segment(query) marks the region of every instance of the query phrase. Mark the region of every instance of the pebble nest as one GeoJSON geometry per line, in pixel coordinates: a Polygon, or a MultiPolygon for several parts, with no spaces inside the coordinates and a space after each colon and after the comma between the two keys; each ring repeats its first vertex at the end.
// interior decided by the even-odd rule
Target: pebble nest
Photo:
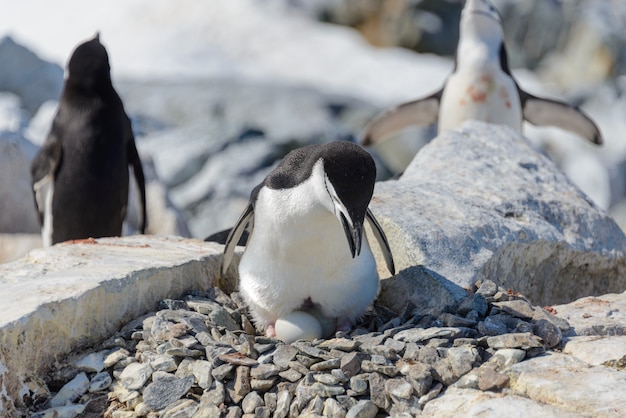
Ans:
{"type": "Polygon", "coordinates": [[[350,333],[337,333],[333,338],[287,344],[260,334],[250,322],[246,306],[237,291],[228,295],[218,288],[192,293],[179,300],[161,300],[158,310],[131,321],[112,337],[87,351],[71,355],[39,384],[32,382],[28,415],[35,417],[150,417],[177,418],[325,416],[338,417],[418,416],[425,404],[451,385],[488,391],[505,391],[510,380],[503,371],[509,366],[558,346],[569,323],[542,308],[532,305],[524,296],[498,287],[491,280],[476,284],[476,290],[458,305],[436,315],[419,313],[417,307],[409,305],[399,313],[375,303],[350,333]]]}

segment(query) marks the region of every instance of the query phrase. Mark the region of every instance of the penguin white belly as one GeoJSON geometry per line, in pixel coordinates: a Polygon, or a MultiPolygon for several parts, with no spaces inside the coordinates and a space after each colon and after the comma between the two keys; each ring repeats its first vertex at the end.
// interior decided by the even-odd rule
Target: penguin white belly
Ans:
{"type": "Polygon", "coordinates": [[[285,213],[284,206],[271,207],[275,199],[265,199],[264,194],[278,192],[264,189],[260,192],[255,211],[254,229],[239,266],[240,291],[250,306],[256,321],[263,327],[273,323],[281,316],[299,308],[308,301],[318,304],[325,316],[346,318],[352,321],[363,314],[376,295],[378,288],[378,276],[374,258],[366,238],[364,236],[360,255],[352,258],[347,240],[340,223],[332,213],[307,201],[306,192],[300,201],[307,216],[301,216],[294,207],[286,209],[292,213],[285,213]]]}
{"type": "Polygon", "coordinates": [[[53,175],[49,174],[34,184],[33,189],[35,193],[35,198],[38,209],[43,215],[43,224],[41,230],[43,245],[44,247],[48,247],[52,245],[53,221],[52,205],[54,193],[54,182],[53,175]]]}
{"type": "Polygon", "coordinates": [[[458,128],[466,120],[479,120],[489,123],[506,125],[521,133],[523,118],[521,104],[517,87],[511,77],[503,73],[482,72],[478,73],[470,72],[459,72],[451,75],[447,82],[442,96],[439,120],[439,133],[458,128]]]}

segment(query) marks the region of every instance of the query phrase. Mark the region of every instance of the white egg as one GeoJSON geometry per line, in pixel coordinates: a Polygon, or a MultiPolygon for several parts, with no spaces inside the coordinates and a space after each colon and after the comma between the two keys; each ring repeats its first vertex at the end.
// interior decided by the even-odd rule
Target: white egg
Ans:
{"type": "Polygon", "coordinates": [[[315,317],[320,324],[322,329],[322,338],[329,338],[333,336],[335,332],[337,322],[336,318],[332,318],[326,317],[317,305],[310,308],[305,309],[305,312],[315,317]]]}
{"type": "Polygon", "coordinates": [[[284,315],[276,320],[275,327],[276,337],[286,343],[291,343],[298,340],[314,340],[322,337],[322,328],[319,322],[314,316],[302,311],[294,311],[285,315],[284,315]]]}

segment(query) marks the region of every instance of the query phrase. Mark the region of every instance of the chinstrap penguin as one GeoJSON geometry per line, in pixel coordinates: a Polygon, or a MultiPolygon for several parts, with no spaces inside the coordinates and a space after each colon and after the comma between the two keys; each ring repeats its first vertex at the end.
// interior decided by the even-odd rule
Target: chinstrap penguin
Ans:
{"type": "Polygon", "coordinates": [[[44,247],[67,240],[121,235],[128,202],[129,178],[129,166],[132,166],[140,196],[142,217],[140,230],[144,234],[146,222],[146,204],[144,174],[135,144],[130,120],[125,112],[122,102],[112,84],[107,53],[97,34],[93,39],[83,43],[75,49],[68,62],[65,82],[58,108],[46,140],[31,164],[32,183],[36,207],[39,213],[44,247]]]}
{"type": "Polygon", "coordinates": [[[596,144],[602,144],[602,136],[596,125],[586,114],[576,107],[561,101],[537,97],[521,89],[513,77],[509,68],[500,14],[489,0],[467,0],[461,15],[459,42],[457,47],[455,67],[440,90],[426,97],[400,105],[378,115],[364,129],[361,139],[363,145],[372,145],[385,139],[392,133],[412,125],[425,126],[437,123],[439,133],[457,128],[466,120],[474,119],[496,124],[504,124],[521,133],[523,120],[538,126],[555,126],[572,132],[596,144]]]}
{"type": "Polygon", "coordinates": [[[375,163],[369,153],[354,143],[338,141],[326,144],[305,146],[290,152],[272,172],[251,193],[249,203],[226,240],[221,270],[224,275],[232,259],[236,244],[248,224],[250,233],[245,250],[239,265],[239,288],[257,324],[269,336],[275,336],[274,325],[279,318],[298,310],[316,307],[324,317],[337,319],[337,329],[346,330],[364,313],[377,294],[379,280],[375,260],[364,232],[364,220],[368,221],[384,255],[389,271],[395,273],[392,255],[384,233],[368,206],[372,197],[376,173],[375,163]]]}

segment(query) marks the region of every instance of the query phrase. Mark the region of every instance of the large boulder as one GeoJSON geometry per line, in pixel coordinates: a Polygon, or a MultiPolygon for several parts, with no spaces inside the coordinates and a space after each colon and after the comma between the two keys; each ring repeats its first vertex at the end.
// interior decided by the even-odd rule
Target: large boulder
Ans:
{"type": "Polygon", "coordinates": [[[15,233],[19,232],[32,233],[39,232],[39,224],[37,212],[35,208],[33,195],[31,187],[30,162],[37,151],[37,147],[18,133],[5,131],[0,131],[0,233],[15,233]]]}
{"type": "Polygon", "coordinates": [[[42,103],[48,100],[59,99],[63,84],[63,69],[58,65],[43,60],[27,48],[17,43],[9,36],[0,39],[0,91],[6,91],[11,92],[19,96],[25,109],[30,115],[34,115],[42,103]]]}
{"type": "Polygon", "coordinates": [[[430,289],[450,303],[460,300],[480,280],[489,279],[504,287],[524,294],[536,303],[545,305],[568,302],[580,297],[618,291],[626,289],[626,238],[612,218],[594,204],[547,158],[539,152],[522,136],[505,127],[469,121],[459,130],[441,135],[421,150],[399,180],[377,183],[372,208],[388,235],[399,275],[383,283],[381,297],[388,299],[399,298],[393,306],[400,309],[410,301],[417,305],[432,303],[430,289]]]}

